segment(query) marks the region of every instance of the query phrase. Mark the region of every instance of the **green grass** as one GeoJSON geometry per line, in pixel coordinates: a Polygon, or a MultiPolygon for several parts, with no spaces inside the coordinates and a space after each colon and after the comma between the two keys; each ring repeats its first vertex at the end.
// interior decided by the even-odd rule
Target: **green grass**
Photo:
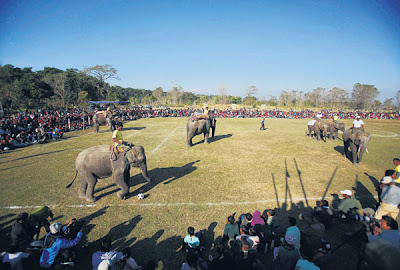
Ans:
{"type": "MultiPolygon", "coordinates": [[[[79,205],[87,205],[87,202],[78,198],[79,178],[69,190],[64,188],[75,176],[75,158],[81,150],[94,145],[111,143],[111,135],[103,126],[99,135],[90,130],[66,134],[66,139],[48,144],[31,146],[0,155],[0,212],[2,227],[8,227],[15,215],[22,211],[33,212],[32,206],[48,205],[52,208],[59,221],[65,223],[71,216],[91,220],[87,230],[87,241],[95,241],[106,235],[113,238],[113,248],[119,249],[132,245],[134,258],[141,263],[161,257],[168,269],[177,269],[184,259],[175,252],[189,225],[199,229],[209,229],[206,237],[211,238],[222,234],[227,215],[233,212],[244,213],[282,206],[281,216],[307,210],[315,205],[315,200],[325,195],[328,200],[332,199],[331,193],[339,194],[339,190],[355,188],[355,192],[365,207],[375,202],[374,178],[379,181],[386,169],[393,168],[392,158],[399,156],[400,136],[388,137],[400,133],[399,121],[377,120],[365,120],[366,130],[372,134],[367,153],[359,167],[354,167],[350,161],[342,157],[343,145],[342,140],[319,142],[305,136],[308,120],[266,119],[267,130],[259,131],[261,119],[218,119],[215,138],[207,145],[202,143],[203,137],[199,135],[193,139],[194,147],[186,147],[186,118],[154,118],[125,123],[124,138],[145,148],[148,162],[148,172],[154,183],[146,184],[138,169],[131,169],[131,193],[144,192],[147,197],[143,201],[133,197],[123,201],[119,200],[116,194],[118,187],[112,185],[112,178],[98,181],[95,196],[100,199],[90,207],[72,207],[79,205]],[[11,206],[23,206],[27,209],[7,209],[11,206]]],[[[88,252],[93,252],[98,248],[94,245],[90,246],[88,252]]],[[[346,127],[352,123],[348,119],[346,127]]]]}

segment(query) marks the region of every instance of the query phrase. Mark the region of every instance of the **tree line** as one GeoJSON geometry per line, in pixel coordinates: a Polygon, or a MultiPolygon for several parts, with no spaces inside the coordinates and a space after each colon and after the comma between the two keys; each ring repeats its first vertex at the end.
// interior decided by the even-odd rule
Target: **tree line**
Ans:
{"type": "Polygon", "coordinates": [[[201,95],[186,91],[179,85],[175,85],[165,91],[162,87],[158,87],[153,90],[133,88],[129,87],[125,88],[117,85],[112,86],[106,81],[112,78],[118,79],[117,70],[109,64],[90,67],[80,70],[72,68],[63,70],[52,67],[46,67],[42,70],[34,71],[30,67],[20,68],[9,65],[0,66],[0,96],[3,107],[12,110],[23,108],[60,107],[69,107],[73,104],[77,106],[86,107],[89,100],[112,100],[129,101],[135,104],[146,104],[154,106],[192,106],[206,104],[210,105],[217,104],[224,106],[232,104],[241,104],[252,107],[264,105],[303,108],[321,108],[348,109],[377,110],[381,109],[392,110],[399,110],[400,104],[400,90],[392,97],[385,99],[383,103],[378,100],[379,90],[373,85],[356,83],[351,91],[337,87],[329,88],[319,87],[308,92],[293,90],[282,90],[279,96],[257,97],[258,89],[255,85],[247,87],[245,97],[228,95],[228,90],[225,86],[221,86],[217,95],[201,95]]]}

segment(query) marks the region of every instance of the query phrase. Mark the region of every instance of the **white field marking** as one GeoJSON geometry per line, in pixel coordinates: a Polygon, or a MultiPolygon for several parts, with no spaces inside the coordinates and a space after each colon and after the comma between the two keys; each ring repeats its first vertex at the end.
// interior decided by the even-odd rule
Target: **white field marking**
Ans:
{"type": "Polygon", "coordinates": [[[171,133],[167,135],[163,141],[153,150],[150,152],[152,153],[156,152],[168,139],[175,131],[179,126],[178,126],[172,131],[171,132],[171,133]]]}
{"type": "Polygon", "coordinates": [[[372,137],[380,137],[385,138],[394,137],[398,137],[399,135],[395,133],[387,131],[384,132],[392,134],[390,135],[385,135],[375,134],[371,134],[372,137]]]}
{"type": "Polygon", "coordinates": [[[156,124],[151,124],[145,128],[142,129],[138,131],[136,131],[133,133],[125,137],[125,138],[129,138],[141,132],[146,129],[155,125],[156,124]]]}
{"type": "MultiPolygon", "coordinates": [[[[115,207],[138,206],[143,207],[164,207],[187,206],[225,206],[257,204],[272,203],[276,202],[276,199],[270,199],[266,200],[255,201],[233,202],[221,202],[195,203],[191,202],[181,203],[142,203],[120,204],[110,204],[106,206],[115,207]]],[[[62,207],[73,208],[87,208],[96,207],[96,204],[90,204],[84,205],[53,205],[48,207],[53,208],[62,207]]],[[[43,206],[4,206],[0,209],[18,209],[35,208],[39,208],[43,206]]],[[[289,199],[285,202],[296,202],[305,201],[306,198],[301,197],[297,197],[295,198],[289,199]]],[[[313,201],[321,200],[321,197],[311,197],[306,200],[313,201]]],[[[280,204],[285,203],[284,199],[280,199],[279,202],[280,204]]],[[[378,196],[372,196],[377,200],[378,196]]],[[[106,205],[98,205],[103,207],[106,205]]],[[[356,197],[359,198],[365,198],[363,197],[356,197]]]]}

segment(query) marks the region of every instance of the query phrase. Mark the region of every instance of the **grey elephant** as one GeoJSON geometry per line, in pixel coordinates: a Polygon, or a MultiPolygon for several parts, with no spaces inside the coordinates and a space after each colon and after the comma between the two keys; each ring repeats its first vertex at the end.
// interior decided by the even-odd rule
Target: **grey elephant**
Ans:
{"type": "Polygon", "coordinates": [[[112,116],[111,112],[107,111],[100,111],[95,113],[92,119],[94,124],[95,129],[98,134],[99,130],[99,127],[100,125],[105,126],[103,125],[108,125],[111,132],[113,132],[112,117],[112,116]]]}
{"type": "Polygon", "coordinates": [[[343,123],[337,122],[339,123],[332,122],[328,122],[328,131],[331,139],[332,138],[334,141],[338,136],[338,131],[341,130],[343,132],[345,132],[345,124],[343,123]]]}
{"type": "Polygon", "coordinates": [[[311,123],[313,121],[309,121],[308,124],[308,136],[310,136],[310,134],[312,138],[312,134],[313,132],[315,136],[317,141],[319,141],[321,138],[321,134],[323,140],[326,141],[326,139],[328,131],[328,123],[324,121],[320,120],[315,120],[314,124],[312,126],[311,123]]]}
{"type": "Polygon", "coordinates": [[[346,158],[347,156],[349,146],[352,154],[352,159],[353,165],[358,166],[362,159],[364,152],[367,148],[367,143],[369,142],[370,138],[370,133],[369,133],[362,131],[353,132],[353,128],[349,128],[342,134],[344,145],[344,150],[343,154],[346,158]]]}
{"type": "Polygon", "coordinates": [[[76,159],[76,174],[74,180],[66,187],[69,188],[77,177],[78,171],[81,177],[81,185],[79,191],[79,197],[84,198],[88,201],[93,202],[96,200],[93,195],[95,186],[98,179],[103,179],[112,176],[113,182],[118,185],[121,189],[117,194],[119,198],[124,199],[129,192],[130,170],[131,166],[141,169],[142,175],[149,183],[151,180],[147,173],[147,165],[145,152],[143,146],[132,146],[127,151],[116,154],[116,158],[110,159],[110,145],[100,145],[91,147],[80,152],[76,159]]]}
{"type": "Polygon", "coordinates": [[[211,128],[212,132],[212,137],[214,137],[216,125],[216,121],[215,117],[211,116],[209,116],[207,120],[207,118],[195,118],[191,117],[188,119],[187,126],[187,144],[190,148],[192,145],[192,138],[197,135],[202,134],[204,134],[204,143],[206,144],[208,143],[209,133],[211,128]]]}

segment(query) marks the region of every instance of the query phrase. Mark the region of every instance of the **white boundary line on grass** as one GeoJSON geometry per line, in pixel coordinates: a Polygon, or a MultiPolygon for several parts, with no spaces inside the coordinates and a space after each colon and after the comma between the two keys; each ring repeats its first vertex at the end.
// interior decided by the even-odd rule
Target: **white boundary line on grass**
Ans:
{"type": "Polygon", "coordinates": [[[174,130],[172,130],[170,134],[168,134],[162,142],[153,150],[150,152],[152,153],[156,152],[168,139],[176,130],[179,126],[176,126],[174,130]]]}
{"type": "MultiPolygon", "coordinates": [[[[109,206],[122,207],[130,206],[149,207],[164,207],[187,206],[224,206],[239,205],[260,204],[267,203],[276,202],[276,199],[270,199],[266,200],[255,201],[233,202],[221,202],[195,203],[191,202],[183,203],[139,203],[123,204],[119,204],[99,205],[99,207],[109,206]]],[[[83,204],[79,205],[47,205],[51,208],[65,207],[68,208],[87,208],[96,207],[96,204],[88,204],[86,205],[83,204]]],[[[20,209],[35,208],[39,208],[43,206],[4,206],[0,209],[20,209]]],[[[286,201],[291,203],[296,202],[305,201],[306,198],[300,197],[296,197],[286,201]]],[[[311,197],[306,200],[313,201],[321,200],[321,197],[311,197]]],[[[284,200],[279,200],[280,204],[284,203],[284,200]]],[[[372,196],[377,200],[378,196],[372,196]]],[[[357,197],[360,198],[365,198],[363,197],[357,197]]]]}
{"type": "Polygon", "coordinates": [[[385,135],[375,134],[371,134],[372,137],[376,137],[389,138],[398,137],[399,135],[395,133],[386,131],[387,133],[391,133],[391,135],[385,135]]]}

